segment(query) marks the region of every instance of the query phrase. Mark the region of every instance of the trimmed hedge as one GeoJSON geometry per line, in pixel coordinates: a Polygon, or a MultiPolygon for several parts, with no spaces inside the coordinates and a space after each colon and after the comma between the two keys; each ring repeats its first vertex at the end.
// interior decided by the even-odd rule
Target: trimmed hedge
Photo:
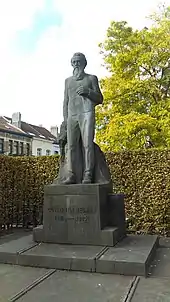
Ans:
{"type": "MultiPolygon", "coordinates": [[[[126,214],[128,219],[129,229],[133,231],[140,231],[146,233],[154,233],[168,235],[170,228],[170,150],[161,151],[152,149],[145,151],[135,151],[112,153],[107,153],[106,157],[111,170],[115,192],[121,192],[125,193],[126,214]]],[[[16,157],[0,156],[0,229],[5,226],[9,227],[12,225],[21,225],[23,226],[36,225],[42,222],[43,190],[44,184],[51,183],[57,174],[59,166],[59,157],[55,156],[43,157],[16,157]]]]}
{"type": "Polygon", "coordinates": [[[140,231],[146,233],[155,233],[164,235],[168,235],[170,232],[170,150],[163,151],[151,149],[146,151],[134,151],[118,153],[114,153],[107,154],[107,157],[114,183],[116,192],[124,192],[126,196],[125,200],[126,210],[126,214],[128,219],[129,229],[133,231],[140,231]]]}
{"type": "Polygon", "coordinates": [[[36,226],[38,224],[42,222],[43,193],[44,188],[44,184],[47,184],[53,181],[57,174],[59,166],[59,159],[57,156],[53,156],[48,157],[44,156],[40,157],[16,157],[0,156],[0,229],[4,228],[2,227],[8,228],[14,225],[18,226],[21,225],[27,227],[30,225],[36,226]]]}

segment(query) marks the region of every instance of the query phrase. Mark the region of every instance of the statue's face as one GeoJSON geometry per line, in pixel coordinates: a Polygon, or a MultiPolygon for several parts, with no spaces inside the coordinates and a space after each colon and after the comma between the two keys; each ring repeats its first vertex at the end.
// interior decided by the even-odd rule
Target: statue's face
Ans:
{"type": "Polygon", "coordinates": [[[82,63],[81,61],[82,61],[80,57],[78,56],[74,56],[72,60],[72,64],[73,68],[79,67],[83,64],[82,63]]]}
{"type": "Polygon", "coordinates": [[[71,60],[71,64],[73,68],[73,75],[77,80],[81,78],[84,74],[84,70],[86,66],[87,63],[85,58],[84,55],[79,55],[75,54],[72,58],[71,60]]]}
{"type": "Polygon", "coordinates": [[[83,58],[80,56],[74,56],[72,59],[72,65],[73,69],[79,69],[84,70],[85,69],[85,65],[84,58],[83,58]]]}

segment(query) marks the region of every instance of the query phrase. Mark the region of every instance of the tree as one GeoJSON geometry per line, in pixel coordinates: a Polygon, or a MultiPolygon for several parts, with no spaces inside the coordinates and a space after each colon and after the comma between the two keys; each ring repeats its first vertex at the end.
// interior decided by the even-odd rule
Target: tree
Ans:
{"type": "Polygon", "coordinates": [[[128,26],[127,21],[117,22],[113,21],[107,31],[107,39],[99,45],[104,58],[104,63],[110,74],[111,75],[101,80],[101,85],[104,96],[104,105],[97,108],[96,118],[97,140],[104,150],[139,149],[144,147],[146,136],[149,136],[154,147],[161,148],[165,148],[170,147],[170,51],[170,8],[164,8],[164,10],[151,16],[153,23],[151,27],[140,30],[135,30],[128,26]]]}

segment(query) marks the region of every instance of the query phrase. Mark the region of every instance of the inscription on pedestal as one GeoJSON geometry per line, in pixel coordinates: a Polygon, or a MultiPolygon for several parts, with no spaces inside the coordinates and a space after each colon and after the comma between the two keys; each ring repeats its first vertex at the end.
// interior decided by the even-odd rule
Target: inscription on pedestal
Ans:
{"type": "Polygon", "coordinates": [[[65,223],[63,222],[68,222],[69,220],[73,220],[75,224],[76,223],[89,223],[90,221],[90,216],[95,213],[96,213],[96,208],[91,206],[85,207],[78,207],[74,206],[70,207],[66,207],[54,206],[55,207],[50,207],[49,206],[48,211],[54,217],[53,219],[58,222],[65,223]],[[68,217],[67,214],[71,214],[72,216],[73,217],[68,217]]]}
{"type": "Polygon", "coordinates": [[[94,239],[98,234],[101,228],[100,224],[99,207],[96,196],[94,195],[67,195],[65,196],[61,195],[57,196],[49,195],[46,198],[44,214],[44,229],[46,237],[50,238],[55,237],[61,243],[65,242],[72,243],[87,240],[91,237],[94,239]]]}
{"type": "Polygon", "coordinates": [[[110,188],[108,185],[97,185],[84,185],[64,186],[50,185],[45,188],[44,201],[43,230],[44,242],[49,242],[79,244],[101,244],[101,232],[107,225],[107,195],[110,188]]]}

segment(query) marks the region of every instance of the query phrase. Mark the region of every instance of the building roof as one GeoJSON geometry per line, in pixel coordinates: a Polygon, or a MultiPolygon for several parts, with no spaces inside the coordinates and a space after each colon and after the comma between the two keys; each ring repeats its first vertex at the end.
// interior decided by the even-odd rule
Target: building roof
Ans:
{"type": "Polygon", "coordinates": [[[22,130],[23,129],[18,128],[15,126],[11,124],[10,119],[3,117],[5,116],[0,116],[0,131],[6,132],[8,133],[20,135],[25,136],[32,137],[27,133],[22,130]]]}
{"type": "Polygon", "coordinates": [[[56,142],[56,138],[55,136],[51,134],[51,132],[47,130],[47,129],[43,127],[30,124],[29,124],[25,122],[21,122],[21,129],[27,133],[31,135],[33,136],[31,137],[35,137],[40,139],[49,140],[53,141],[54,143],[56,142]]]}
{"type": "Polygon", "coordinates": [[[49,140],[53,142],[51,143],[57,143],[57,138],[53,135],[52,135],[50,131],[43,127],[34,125],[21,121],[21,129],[13,125],[12,124],[12,118],[4,117],[5,116],[0,116],[0,130],[4,131],[28,136],[28,137],[37,138],[44,140],[49,140]]]}

